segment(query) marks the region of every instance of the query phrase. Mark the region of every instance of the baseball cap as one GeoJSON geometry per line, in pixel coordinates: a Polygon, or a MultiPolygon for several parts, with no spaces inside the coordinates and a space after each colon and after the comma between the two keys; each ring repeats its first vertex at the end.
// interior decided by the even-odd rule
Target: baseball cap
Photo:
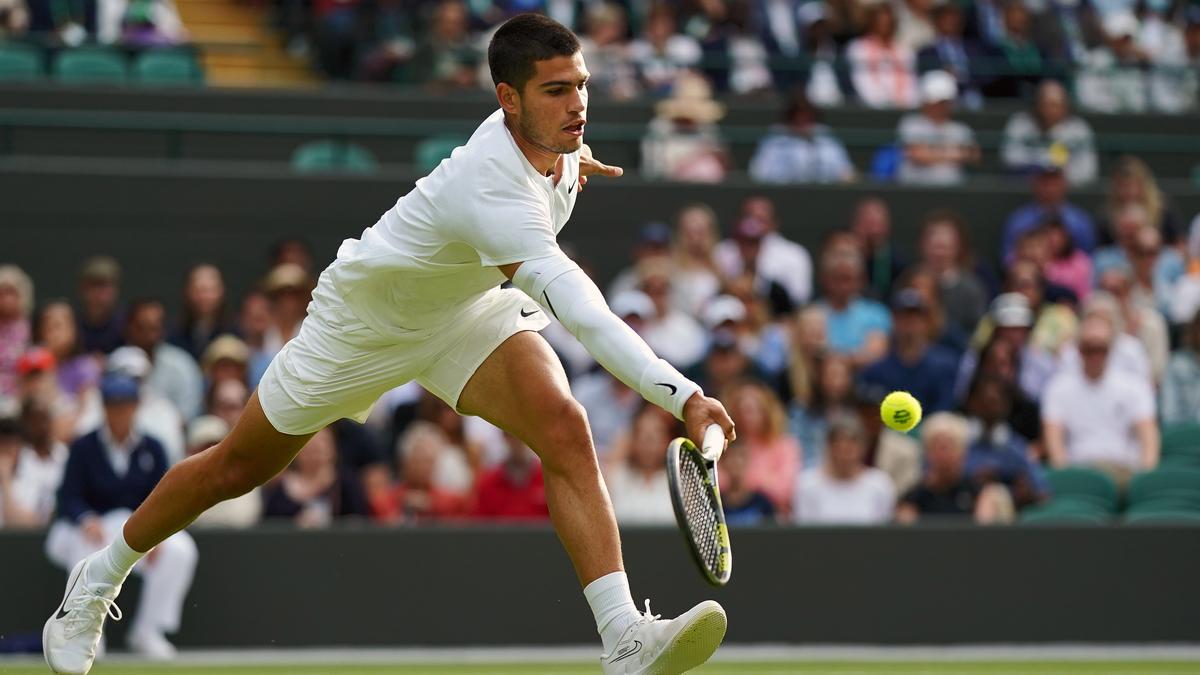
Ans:
{"type": "Polygon", "coordinates": [[[1019,293],[1005,293],[996,297],[990,308],[990,314],[997,328],[1015,327],[1028,328],[1034,324],[1034,317],[1027,298],[1019,293]]]}
{"type": "Polygon", "coordinates": [[[311,288],[311,282],[308,273],[300,266],[294,263],[282,263],[271,270],[264,283],[264,289],[268,294],[286,290],[301,290],[306,291],[311,288]]]}
{"type": "Polygon", "coordinates": [[[216,364],[223,360],[230,360],[242,365],[248,364],[250,354],[249,349],[245,342],[233,335],[225,334],[214,339],[205,350],[201,358],[202,370],[208,374],[216,364]]]}
{"type": "Polygon", "coordinates": [[[746,309],[744,303],[738,298],[728,295],[721,295],[709,301],[702,312],[701,317],[705,325],[711,329],[730,321],[737,323],[746,319],[746,309]]]}
{"type": "Polygon", "coordinates": [[[738,221],[734,228],[733,235],[735,239],[744,240],[759,240],[770,231],[770,225],[763,220],[754,216],[745,216],[738,221]]]}
{"type": "Polygon", "coordinates": [[[201,415],[188,424],[186,438],[187,444],[189,448],[205,445],[213,445],[223,440],[229,431],[229,426],[222,418],[212,415],[201,415]]]}
{"type": "Polygon", "coordinates": [[[710,341],[709,352],[725,352],[733,350],[738,347],[738,341],[736,336],[732,331],[725,329],[718,329],[712,333],[710,341]]]}
{"type": "Polygon", "coordinates": [[[81,268],[80,277],[82,281],[114,284],[119,282],[121,271],[119,263],[110,256],[103,255],[92,257],[86,260],[81,268]]]}
{"type": "Polygon", "coordinates": [[[958,93],[958,87],[955,78],[946,71],[938,70],[926,72],[920,79],[920,96],[923,104],[929,104],[956,100],[958,93]]]}
{"type": "Polygon", "coordinates": [[[928,307],[922,294],[914,288],[905,288],[895,294],[892,301],[892,309],[895,311],[925,311],[928,307]]]}
{"type": "Polygon", "coordinates": [[[115,350],[109,355],[106,367],[107,371],[138,379],[147,377],[151,370],[151,364],[145,351],[139,347],[133,346],[124,346],[115,350]]]}
{"type": "Polygon", "coordinates": [[[103,399],[106,403],[128,402],[137,401],[140,397],[140,390],[138,381],[134,378],[118,372],[108,372],[101,378],[99,390],[103,399]]]}
{"type": "Polygon", "coordinates": [[[651,318],[655,313],[655,307],[650,297],[641,291],[632,290],[623,292],[617,295],[610,304],[610,310],[619,317],[637,316],[643,319],[651,318]]]}
{"type": "Polygon", "coordinates": [[[23,376],[55,369],[56,361],[54,356],[48,349],[40,347],[34,347],[27,351],[18,358],[16,365],[16,369],[19,375],[23,376]]]}
{"type": "Polygon", "coordinates": [[[802,3],[797,11],[797,16],[798,22],[802,27],[807,28],[820,21],[824,21],[828,20],[828,13],[824,1],[810,1],[802,3]]]}
{"type": "Polygon", "coordinates": [[[1135,15],[1131,12],[1125,11],[1117,11],[1111,13],[1103,19],[1103,26],[1106,34],[1113,39],[1131,37],[1135,37],[1139,28],[1139,22],[1135,15]]]}
{"type": "Polygon", "coordinates": [[[669,246],[671,239],[671,228],[662,222],[652,222],[643,226],[640,233],[640,243],[662,246],[669,246]]]}

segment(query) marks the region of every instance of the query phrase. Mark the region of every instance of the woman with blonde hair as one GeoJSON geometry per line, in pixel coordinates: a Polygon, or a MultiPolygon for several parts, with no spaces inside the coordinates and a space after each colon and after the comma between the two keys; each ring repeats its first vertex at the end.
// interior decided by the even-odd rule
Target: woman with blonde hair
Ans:
{"type": "Polygon", "coordinates": [[[745,381],[732,386],[722,398],[730,403],[730,412],[739,432],[739,441],[747,448],[749,459],[746,475],[746,484],[749,489],[761,491],[767,496],[780,514],[787,514],[791,511],[795,481],[800,469],[802,452],[799,442],[788,433],[786,416],[783,405],[773,391],[759,381],[745,381]]]}
{"type": "Polygon", "coordinates": [[[684,206],[677,215],[672,239],[673,283],[673,305],[697,318],[707,301],[716,296],[721,286],[721,278],[713,255],[719,238],[717,215],[711,207],[701,202],[696,202],[684,206]]]}
{"type": "Polygon", "coordinates": [[[20,268],[15,265],[0,265],[0,398],[17,395],[17,362],[30,345],[31,333],[30,317],[33,306],[33,285],[29,276],[20,268]]]}
{"type": "Polygon", "coordinates": [[[1160,229],[1167,244],[1174,244],[1180,237],[1180,224],[1177,217],[1170,208],[1165,196],[1158,186],[1153,172],[1143,160],[1134,156],[1123,156],[1117,162],[1111,174],[1108,195],[1103,212],[1098,220],[1101,236],[1111,236],[1115,238],[1114,230],[1124,209],[1132,205],[1138,205],[1144,209],[1148,223],[1160,229]]]}

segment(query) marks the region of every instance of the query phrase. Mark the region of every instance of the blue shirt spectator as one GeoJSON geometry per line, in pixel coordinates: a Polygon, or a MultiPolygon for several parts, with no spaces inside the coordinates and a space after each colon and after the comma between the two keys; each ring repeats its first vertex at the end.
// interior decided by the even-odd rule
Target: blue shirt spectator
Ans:
{"type": "Polygon", "coordinates": [[[1039,501],[1050,492],[1042,471],[1031,458],[1028,443],[1009,424],[1018,392],[1012,383],[997,375],[984,374],[974,380],[967,398],[965,408],[969,432],[965,473],[975,484],[1000,483],[1008,488],[1016,505],[1021,506],[1039,501]]]}
{"type": "Polygon", "coordinates": [[[825,304],[828,315],[827,321],[829,346],[834,351],[842,353],[852,353],[861,349],[871,334],[876,332],[889,333],[892,328],[892,321],[884,305],[875,301],[858,297],[843,309],[839,310],[825,304]]]}
{"type": "Polygon", "coordinates": [[[954,402],[954,388],[957,371],[957,360],[953,354],[944,348],[931,344],[931,320],[929,309],[920,293],[912,288],[899,291],[893,304],[895,324],[895,332],[892,347],[884,358],[866,367],[860,376],[862,384],[884,391],[907,390],[921,402],[924,409],[930,412],[949,410],[954,402]]]}
{"type": "Polygon", "coordinates": [[[845,147],[829,128],[819,123],[819,112],[802,93],[796,93],[789,102],[782,125],[773,129],[760,143],[750,163],[750,173],[755,180],[772,183],[833,183],[853,180],[855,172],[845,147]]]}
{"type": "Polygon", "coordinates": [[[1059,218],[1071,236],[1073,242],[1081,250],[1089,253],[1096,247],[1096,234],[1094,222],[1087,212],[1066,200],[1068,185],[1060,165],[1044,165],[1033,180],[1034,201],[1019,208],[1010,215],[1005,225],[1002,248],[1002,256],[1006,261],[1012,257],[1016,243],[1021,234],[1038,227],[1053,217],[1059,218]]]}

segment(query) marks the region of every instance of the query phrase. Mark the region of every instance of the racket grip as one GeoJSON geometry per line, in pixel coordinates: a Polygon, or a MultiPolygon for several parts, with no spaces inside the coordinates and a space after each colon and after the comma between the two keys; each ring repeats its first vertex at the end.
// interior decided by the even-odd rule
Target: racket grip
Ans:
{"type": "Polygon", "coordinates": [[[701,455],[707,460],[715,462],[720,458],[724,451],[725,447],[725,434],[721,427],[717,424],[711,424],[705,430],[701,447],[701,455]]]}

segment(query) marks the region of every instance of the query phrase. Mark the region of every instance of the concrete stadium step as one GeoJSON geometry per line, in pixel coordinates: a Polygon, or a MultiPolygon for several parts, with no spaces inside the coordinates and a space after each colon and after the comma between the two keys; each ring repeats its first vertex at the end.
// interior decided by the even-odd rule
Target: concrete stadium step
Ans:
{"type": "Polygon", "coordinates": [[[312,86],[320,81],[306,61],[293,58],[286,53],[279,36],[269,27],[267,8],[237,0],[176,0],[181,17],[193,40],[202,49],[204,66],[209,84],[216,86],[255,87],[281,87],[312,86]]]}

